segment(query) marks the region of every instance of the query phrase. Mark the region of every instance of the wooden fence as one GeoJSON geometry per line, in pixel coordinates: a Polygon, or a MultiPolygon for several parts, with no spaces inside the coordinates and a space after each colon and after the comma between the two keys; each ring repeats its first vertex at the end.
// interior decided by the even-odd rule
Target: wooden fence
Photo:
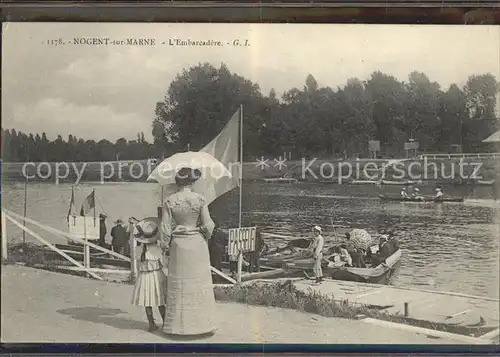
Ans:
{"type": "MultiPolygon", "coordinates": [[[[6,209],[2,209],[1,215],[2,223],[1,249],[2,260],[8,260],[7,233],[6,224],[7,220],[11,222],[22,230],[30,235],[54,252],[58,254],[74,265],[72,267],[60,266],[57,268],[73,271],[84,271],[90,276],[96,279],[102,280],[104,279],[96,273],[106,273],[129,274],[133,277],[137,277],[136,250],[137,246],[133,234],[133,223],[131,218],[129,225],[130,238],[129,240],[130,246],[130,257],[118,253],[100,246],[89,241],[51,227],[26,217],[20,215],[6,209]],[[84,255],[83,264],[70,256],[71,253],[59,248],[28,228],[25,224],[26,223],[31,224],[49,233],[83,245],[84,250],[84,255]],[[85,253],[90,251],[89,248],[93,248],[115,258],[119,261],[130,262],[130,269],[107,269],[93,268],[91,265],[90,252],[87,260],[85,253]],[[25,223],[19,223],[22,221],[26,222],[25,223]]],[[[227,275],[212,266],[210,270],[220,276],[233,285],[237,282],[227,275]]]]}

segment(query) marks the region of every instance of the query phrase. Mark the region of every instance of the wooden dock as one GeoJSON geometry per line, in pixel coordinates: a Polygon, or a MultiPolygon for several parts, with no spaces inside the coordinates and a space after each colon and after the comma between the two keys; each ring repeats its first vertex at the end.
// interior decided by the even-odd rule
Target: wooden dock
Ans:
{"type": "MultiPolygon", "coordinates": [[[[467,295],[458,293],[425,290],[410,288],[335,280],[325,280],[321,285],[313,285],[313,280],[298,278],[296,279],[278,279],[282,282],[288,280],[299,290],[305,292],[314,292],[333,297],[336,300],[346,300],[350,302],[368,306],[391,315],[398,315],[434,323],[468,327],[479,327],[496,329],[497,335],[500,322],[499,311],[500,299],[467,295]]],[[[272,283],[278,281],[269,279],[256,281],[263,283],[272,283]]]]}

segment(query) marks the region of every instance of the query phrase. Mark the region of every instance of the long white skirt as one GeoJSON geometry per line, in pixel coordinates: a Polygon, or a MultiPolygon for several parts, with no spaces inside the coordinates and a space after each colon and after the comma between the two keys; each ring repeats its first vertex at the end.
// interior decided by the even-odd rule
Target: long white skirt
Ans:
{"type": "Polygon", "coordinates": [[[164,306],[167,302],[166,289],[167,291],[167,278],[162,270],[155,270],[157,271],[145,272],[139,272],[135,284],[132,297],[132,305],[150,307],[164,306]]]}
{"type": "Polygon", "coordinates": [[[316,260],[315,260],[313,268],[314,276],[317,278],[323,277],[322,266],[321,266],[323,254],[321,252],[316,260]]]}
{"type": "Polygon", "coordinates": [[[207,243],[201,234],[173,236],[170,251],[168,266],[166,315],[164,328],[164,332],[177,335],[196,335],[214,332],[217,328],[215,322],[216,309],[210,265],[209,252],[207,243]]]}

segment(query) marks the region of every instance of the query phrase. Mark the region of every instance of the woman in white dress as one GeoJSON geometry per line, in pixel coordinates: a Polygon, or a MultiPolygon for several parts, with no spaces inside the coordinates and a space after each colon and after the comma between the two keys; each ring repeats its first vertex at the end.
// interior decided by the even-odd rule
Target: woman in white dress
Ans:
{"type": "Polygon", "coordinates": [[[213,288],[208,245],[207,241],[211,237],[214,227],[214,223],[210,216],[205,198],[201,195],[192,191],[191,187],[201,175],[201,171],[182,167],[176,175],[176,183],[179,190],[165,199],[163,206],[162,226],[162,233],[163,245],[169,246],[168,272],[167,283],[167,299],[164,331],[169,334],[178,335],[201,335],[214,333],[217,329],[215,319],[215,298],[213,288]]]}

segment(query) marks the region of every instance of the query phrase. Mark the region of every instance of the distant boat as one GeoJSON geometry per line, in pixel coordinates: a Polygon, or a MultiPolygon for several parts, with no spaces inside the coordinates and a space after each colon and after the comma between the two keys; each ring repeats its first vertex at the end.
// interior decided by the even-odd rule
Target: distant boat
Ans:
{"type": "Polygon", "coordinates": [[[422,200],[411,198],[406,198],[399,196],[391,196],[379,195],[379,197],[381,201],[396,202],[412,202],[416,203],[429,202],[441,203],[446,202],[464,202],[464,198],[462,197],[445,197],[439,200],[435,200],[435,198],[434,197],[430,197],[424,198],[422,200]]]}
{"type": "Polygon", "coordinates": [[[366,184],[380,184],[380,181],[376,180],[353,180],[349,182],[346,183],[351,184],[359,185],[366,184]]]}
{"type": "Polygon", "coordinates": [[[495,184],[495,180],[479,180],[475,181],[476,186],[477,185],[486,186],[490,186],[495,184]]]}
{"type": "Polygon", "coordinates": [[[406,186],[411,185],[422,184],[422,180],[415,181],[409,180],[401,181],[385,180],[381,180],[381,184],[384,185],[402,185],[406,186]]]}
{"type": "Polygon", "coordinates": [[[278,178],[268,178],[264,179],[264,182],[269,183],[297,183],[298,181],[298,180],[294,178],[289,178],[282,177],[278,178]]]}

